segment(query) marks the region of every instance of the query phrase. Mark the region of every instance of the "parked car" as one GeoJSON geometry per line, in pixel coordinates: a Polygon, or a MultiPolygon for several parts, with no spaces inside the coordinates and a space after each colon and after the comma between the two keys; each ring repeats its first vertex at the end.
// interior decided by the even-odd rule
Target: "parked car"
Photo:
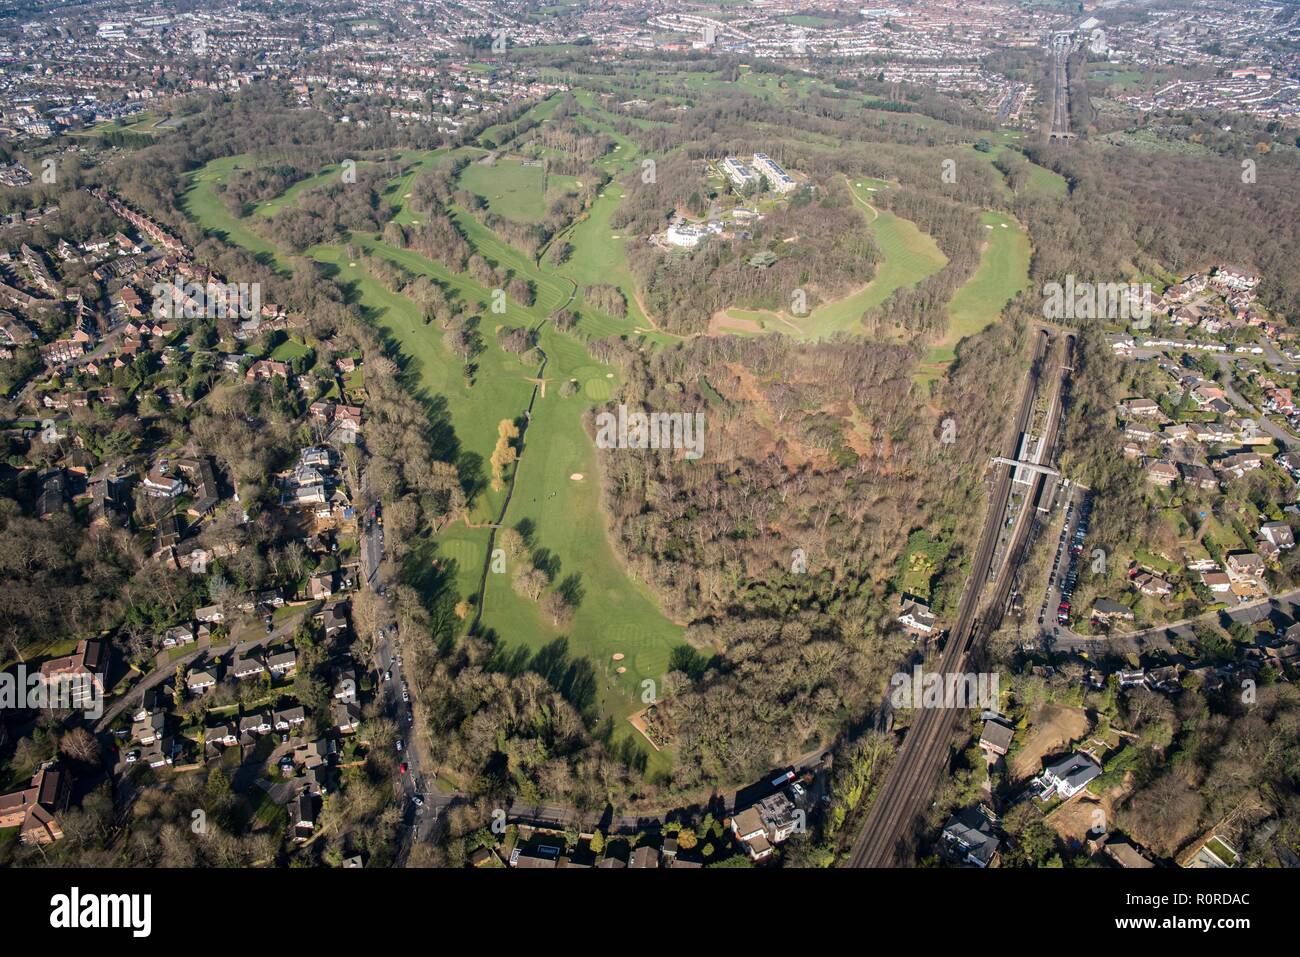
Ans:
{"type": "Polygon", "coordinates": [[[137,750],[133,750],[126,753],[124,760],[128,764],[137,762],[141,753],[137,750]]]}
{"type": "Polygon", "coordinates": [[[399,766],[399,772],[403,775],[407,773],[408,769],[407,763],[404,761],[402,761],[399,766]]]}
{"type": "Polygon", "coordinates": [[[399,753],[403,750],[404,744],[403,740],[399,737],[396,741],[396,749],[399,753]]]}

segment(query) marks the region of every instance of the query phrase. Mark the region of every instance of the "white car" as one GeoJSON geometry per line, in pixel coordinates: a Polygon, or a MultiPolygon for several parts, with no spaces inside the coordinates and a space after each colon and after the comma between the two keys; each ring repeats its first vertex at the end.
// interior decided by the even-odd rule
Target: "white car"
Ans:
{"type": "Polygon", "coordinates": [[[399,752],[403,751],[404,743],[402,739],[398,738],[396,741],[396,750],[399,752]]]}
{"type": "Polygon", "coordinates": [[[125,762],[129,764],[137,762],[139,758],[139,751],[135,750],[132,750],[125,755],[125,762]]]}
{"type": "Polygon", "coordinates": [[[410,695],[408,690],[403,689],[402,696],[404,703],[410,703],[410,695]]]}

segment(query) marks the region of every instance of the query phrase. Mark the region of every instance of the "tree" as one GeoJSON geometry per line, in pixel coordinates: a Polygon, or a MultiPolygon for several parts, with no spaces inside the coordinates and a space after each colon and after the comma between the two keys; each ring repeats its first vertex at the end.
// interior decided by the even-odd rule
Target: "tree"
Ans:
{"type": "Polygon", "coordinates": [[[59,746],[62,752],[75,760],[90,764],[98,761],[100,750],[99,744],[93,735],[84,727],[78,727],[72,729],[60,739],[59,746]]]}

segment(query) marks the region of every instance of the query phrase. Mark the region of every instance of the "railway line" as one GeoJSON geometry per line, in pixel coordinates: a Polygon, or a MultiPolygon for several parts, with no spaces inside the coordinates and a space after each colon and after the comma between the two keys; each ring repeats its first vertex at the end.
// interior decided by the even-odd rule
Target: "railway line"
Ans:
{"type": "MultiPolygon", "coordinates": [[[[908,863],[914,829],[923,816],[949,764],[951,745],[959,721],[966,719],[964,707],[915,708],[913,724],[907,729],[899,754],[850,851],[847,867],[885,867],[908,863]]],[[[982,641],[1000,624],[1015,575],[993,575],[996,549],[1008,505],[1014,468],[996,464],[997,473],[972,567],[973,572],[960,601],[955,621],[934,670],[944,676],[964,673],[968,662],[977,657],[982,641]],[[991,577],[998,582],[985,599],[991,577]]],[[[1053,391],[1045,426],[1045,450],[1053,451],[1060,419],[1060,399],[1074,340],[1067,335],[1055,343],[1049,331],[1041,329],[1010,438],[1009,458],[1015,457],[1021,436],[1028,426],[1045,375],[1053,391]],[[1047,362],[1053,349],[1063,354],[1063,362],[1047,362]]],[[[1040,492],[1045,477],[1037,475],[1013,530],[1011,547],[1005,550],[1001,565],[1013,569],[1032,520],[1033,502],[1040,492]]]]}

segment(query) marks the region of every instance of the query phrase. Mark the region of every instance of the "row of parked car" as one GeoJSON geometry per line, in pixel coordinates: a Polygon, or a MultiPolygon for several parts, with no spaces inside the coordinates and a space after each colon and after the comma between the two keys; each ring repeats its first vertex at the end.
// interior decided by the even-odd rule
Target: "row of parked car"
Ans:
{"type": "MultiPolygon", "coordinates": [[[[1070,530],[1074,507],[1073,501],[1066,505],[1065,520],[1048,581],[1056,581],[1062,564],[1066,562],[1066,571],[1060,582],[1060,599],[1056,615],[1058,623],[1063,625],[1068,623],[1071,606],[1071,598],[1078,578],[1078,562],[1088,532],[1091,503],[1090,497],[1085,496],[1079,506],[1079,517],[1072,536],[1070,530]]],[[[1040,626],[1044,624],[1047,607],[1045,602],[1038,621],[1040,626]]]]}

